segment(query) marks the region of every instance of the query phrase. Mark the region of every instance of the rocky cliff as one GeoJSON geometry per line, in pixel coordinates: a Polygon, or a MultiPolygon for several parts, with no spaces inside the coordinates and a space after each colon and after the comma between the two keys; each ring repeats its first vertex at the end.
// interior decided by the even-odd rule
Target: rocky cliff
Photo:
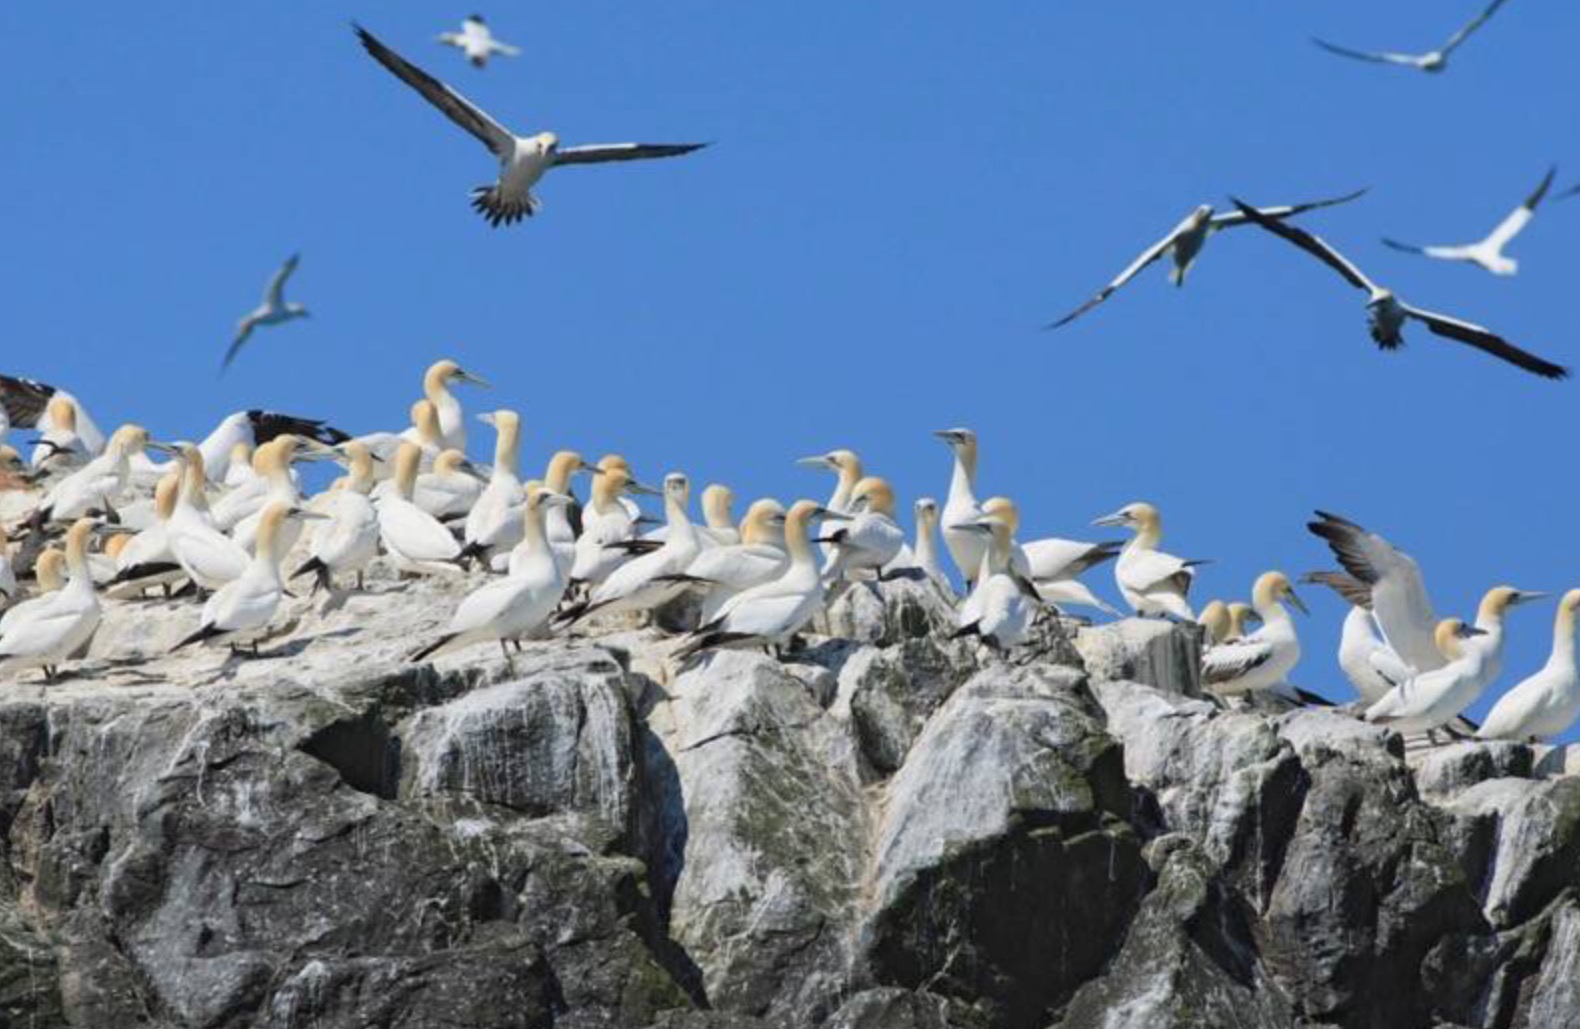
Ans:
{"type": "Polygon", "coordinates": [[[785,659],[729,652],[674,674],[656,632],[623,630],[534,644],[510,661],[488,646],[419,666],[404,659],[446,619],[465,582],[399,583],[386,578],[322,616],[298,599],[291,632],[253,661],[213,652],[161,657],[194,623],[192,604],[117,606],[70,682],[6,684],[0,708],[0,1026],[471,1029],[782,1026],[845,1029],[1580,1025],[1580,782],[1562,775],[1565,756],[1512,745],[1459,744],[1406,758],[1397,738],[1331,711],[1227,711],[1198,697],[1193,629],[1132,621],[1092,629],[1049,620],[1034,645],[1008,662],[948,635],[948,611],[929,583],[855,587],[833,607],[821,636],[785,659]]]}

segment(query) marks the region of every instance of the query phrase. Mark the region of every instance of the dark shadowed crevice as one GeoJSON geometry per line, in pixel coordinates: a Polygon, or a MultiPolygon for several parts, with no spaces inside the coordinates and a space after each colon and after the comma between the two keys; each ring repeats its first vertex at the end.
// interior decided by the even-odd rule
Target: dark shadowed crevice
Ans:
{"type": "Polygon", "coordinates": [[[401,767],[401,746],[399,738],[393,735],[377,710],[370,710],[360,716],[329,723],[299,744],[299,750],[333,767],[348,787],[389,801],[397,796],[401,767]]]}

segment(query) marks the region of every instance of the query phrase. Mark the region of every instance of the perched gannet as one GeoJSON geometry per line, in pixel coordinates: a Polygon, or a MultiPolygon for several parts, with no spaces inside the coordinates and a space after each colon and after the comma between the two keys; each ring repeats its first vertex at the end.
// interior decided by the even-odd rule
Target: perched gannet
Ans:
{"type": "Polygon", "coordinates": [[[1287,602],[1306,614],[1306,606],[1296,594],[1290,581],[1282,572],[1271,571],[1261,575],[1254,584],[1252,606],[1263,624],[1256,632],[1209,647],[1202,659],[1202,682],[1207,689],[1219,696],[1234,696],[1269,689],[1284,683],[1286,675],[1299,661],[1300,648],[1293,620],[1283,605],[1287,602]]]}
{"type": "Polygon", "coordinates": [[[1550,169],[1534,192],[1483,239],[1472,244],[1420,246],[1383,238],[1382,243],[1394,249],[1442,260],[1472,263],[1495,275],[1511,276],[1517,273],[1518,261],[1504,255],[1503,250],[1531,221],[1538,206],[1550,188],[1556,172],[1556,167],[1550,169]]]}
{"type": "Polygon", "coordinates": [[[915,541],[912,548],[914,565],[934,581],[944,586],[952,592],[938,556],[937,542],[940,513],[937,501],[930,497],[923,497],[915,501],[913,508],[916,527],[915,541]]]}
{"type": "Polygon", "coordinates": [[[616,545],[632,539],[635,533],[635,522],[626,506],[620,502],[627,492],[654,492],[635,482],[625,467],[611,466],[602,469],[602,474],[595,477],[591,489],[591,501],[582,514],[582,533],[574,542],[574,554],[568,577],[568,582],[598,585],[629,559],[628,554],[616,545]]]}
{"type": "Polygon", "coordinates": [[[484,482],[477,469],[460,450],[449,449],[441,452],[434,461],[432,469],[419,475],[415,485],[414,500],[417,506],[443,521],[467,516],[483,492],[484,482]]]}
{"type": "Polygon", "coordinates": [[[193,644],[214,645],[222,642],[229,644],[233,652],[243,643],[251,643],[253,656],[258,656],[258,641],[270,633],[270,625],[286,592],[280,566],[286,554],[281,530],[291,522],[325,517],[278,501],[271,501],[264,509],[257,532],[255,552],[243,574],[214,593],[204,605],[198,629],[173,647],[173,651],[193,644]]]}
{"type": "Polygon", "coordinates": [[[687,574],[700,581],[702,593],[698,624],[705,625],[715,620],[725,605],[739,593],[778,578],[788,566],[789,556],[784,545],[785,510],[778,501],[766,498],[755,501],[749,508],[740,528],[740,543],[704,549],[687,569],[687,574]]]}
{"type": "Polygon", "coordinates": [[[66,556],[62,550],[52,547],[43,551],[36,560],[34,570],[36,589],[32,597],[17,602],[0,613],[0,637],[19,619],[24,620],[34,611],[51,600],[53,595],[65,586],[66,556]]]}
{"type": "Polygon", "coordinates": [[[1449,55],[1502,6],[1505,0],[1492,0],[1489,6],[1456,32],[1441,48],[1422,54],[1408,54],[1393,52],[1367,52],[1350,49],[1314,37],[1313,42],[1320,47],[1335,54],[1369,62],[1404,66],[1430,73],[1440,72],[1446,68],[1449,55]]]}
{"type": "Polygon", "coordinates": [[[233,445],[227,455],[226,470],[223,477],[215,477],[228,491],[244,487],[253,482],[258,477],[252,466],[256,445],[243,441],[239,441],[233,445]]]}
{"type": "Polygon", "coordinates": [[[155,491],[155,522],[132,537],[115,557],[115,572],[110,584],[121,589],[109,591],[111,595],[136,595],[151,587],[162,586],[167,597],[173,585],[184,578],[185,574],[170,545],[169,523],[174,514],[181,488],[181,472],[169,472],[160,479],[155,491]]]}
{"type": "MultiPolygon", "coordinates": [[[[83,460],[102,452],[106,440],[105,436],[76,398],[65,390],[32,379],[0,375],[0,408],[4,409],[7,421],[12,428],[34,428],[45,441],[58,431],[68,428],[72,438],[79,443],[83,460]],[[71,426],[62,426],[58,420],[63,411],[71,420],[71,426]],[[59,399],[60,405],[51,405],[50,401],[59,399]]],[[[49,449],[42,443],[33,452],[29,462],[37,467],[41,462],[41,450],[46,457],[49,449]]]]}
{"type": "Polygon", "coordinates": [[[830,584],[849,577],[851,572],[868,571],[876,579],[881,578],[882,569],[896,558],[904,544],[905,534],[895,519],[895,499],[892,487],[882,477],[868,476],[859,481],[852,492],[849,508],[850,518],[818,541],[833,545],[821,572],[830,584]]]}
{"type": "Polygon", "coordinates": [[[174,452],[172,445],[150,440],[147,430],[135,424],[126,424],[115,430],[102,453],[60,481],[45,494],[34,516],[38,524],[72,520],[95,510],[108,513],[119,500],[129,481],[131,456],[146,449],[174,452]]]}
{"type": "Polygon", "coordinates": [[[1035,587],[1040,600],[1055,606],[1073,605],[1093,607],[1118,618],[1119,612],[1096,596],[1077,577],[1097,565],[1117,557],[1122,547],[1118,542],[1091,543],[1050,537],[1019,544],[1012,540],[1019,530],[1020,518],[1018,507],[1008,498],[996,497],[982,503],[983,514],[1001,519],[1008,525],[1012,536],[1011,563],[1015,571],[1035,587]]]}
{"type": "Polygon", "coordinates": [[[79,409],[74,401],[66,396],[57,394],[49,398],[45,408],[45,416],[39,420],[40,436],[32,450],[31,463],[36,470],[51,472],[62,472],[79,468],[103,450],[103,439],[98,447],[90,447],[85,437],[78,430],[79,409]]]}
{"type": "Polygon", "coordinates": [[[1496,680],[1501,673],[1505,624],[1505,617],[1512,608],[1546,596],[1545,592],[1526,591],[1507,586],[1497,586],[1487,591],[1482,598],[1474,625],[1482,633],[1465,646],[1481,649],[1484,655],[1482,688],[1496,680]]]}
{"type": "Polygon", "coordinates": [[[100,621],[101,611],[87,559],[87,547],[95,522],[85,518],[76,520],[65,536],[65,550],[69,579],[62,589],[43,598],[43,602],[13,616],[0,634],[0,674],[13,674],[30,668],[42,668],[47,682],[54,682],[60,663],[79,651],[91,638],[100,621]]]}
{"type": "Polygon", "coordinates": [[[705,545],[731,545],[739,542],[740,538],[733,512],[735,494],[728,486],[714,483],[705,487],[701,496],[701,506],[704,517],[704,526],[699,528],[700,537],[705,545]]]}
{"type": "Polygon", "coordinates": [[[1580,609],[1580,589],[1567,591],[1560,601],[1555,619],[1551,654],[1543,668],[1515,686],[1497,701],[1477,733],[1478,738],[1538,741],[1559,735],[1569,727],[1580,713],[1580,673],[1577,669],[1575,644],[1577,613],[1580,609]]]}
{"type": "Polygon", "coordinates": [[[1251,625],[1260,623],[1262,619],[1256,608],[1249,604],[1242,602],[1232,602],[1227,605],[1227,613],[1229,621],[1228,634],[1225,638],[1226,642],[1242,639],[1248,634],[1251,625]]]}
{"type": "Polygon", "coordinates": [[[374,432],[355,437],[356,441],[367,447],[375,463],[375,478],[386,478],[392,473],[395,456],[404,442],[415,442],[421,447],[424,467],[429,466],[441,451],[445,449],[437,409],[431,401],[425,398],[413,402],[409,409],[410,426],[400,432],[374,432]]]}
{"type": "Polygon", "coordinates": [[[1439,623],[1425,589],[1421,571],[1414,559],[1383,538],[1342,517],[1317,510],[1317,520],[1307,524],[1308,530],[1326,541],[1343,569],[1368,589],[1373,616],[1389,648],[1400,658],[1403,668],[1423,672],[1441,667],[1447,660],[1436,639],[1439,623]]]}
{"type": "Polygon", "coordinates": [[[945,544],[958,570],[969,589],[979,572],[988,548],[988,538],[974,525],[984,514],[974,492],[978,453],[977,437],[971,429],[955,428],[933,433],[950,447],[954,457],[952,476],[942,515],[941,529],[945,544]]]}
{"type": "Polygon", "coordinates": [[[836,485],[824,509],[842,514],[848,512],[855,486],[864,476],[863,464],[856,453],[847,449],[837,449],[825,454],[799,458],[796,463],[804,466],[824,468],[834,472],[837,477],[836,485]]]}
{"type": "Polygon", "coordinates": [[[1398,682],[1384,674],[1383,667],[1402,668],[1404,663],[1379,636],[1371,609],[1372,599],[1371,589],[1358,579],[1338,572],[1314,572],[1302,577],[1302,582],[1326,584],[1351,606],[1342,626],[1338,657],[1339,666],[1366,705],[1374,704],[1390,691],[1398,682]]]}
{"type": "MultiPolygon", "coordinates": [[[[478,554],[484,553],[493,546],[496,536],[504,547],[513,546],[515,541],[506,530],[512,509],[519,508],[524,498],[519,472],[520,418],[516,412],[504,408],[496,411],[479,415],[478,420],[495,428],[496,435],[493,464],[489,480],[469,512],[464,524],[463,537],[469,551],[475,547],[478,554]]],[[[518,511],[516,525],[520,524],[518,511]]]]}
{"type": "Polygon", "coordinates": [[[544,523],[545,510],[572,503],[569,497],[539,488],[531,491],[522,509],[524,558],[506,577],[488,582],[463,599],[440,638],[412,655],[412,662],[468,646],[497,640],[508,658],[507,642],[542,634],[566,590],[566,581],[546,539],[544,523]]]}
{"type": "MultiPolygon", "coordinates": [[[[338,458],[337,452],[316,442],[293,435],[284,435],[256,451],[254,466],[265,485],[263,493],[258,498],[257,507],[234,524],[231,530],[232,538],[249,551],[253,550],[263,511],[271,503],[284,504],[288,509],[302,504],[302,496],[292,472],[292,463],[301,460],[315,461],[338,458]]],[[[278,543],[282,556],[290,553],[302,535],[304,519],[289,519],[279,528],[278,543]]]]}
{"type": "Polygon", "coordinates": [[[182,444],[179,448],[182,471],[182,487],[167,527],[167,537],[170,550],[187,575],[202,589],[212,591],[239,577],[246,569],[251,559],[247,551],[217,528],[206,500],[205,490],[207,479],[201,450],[193,444],[182,444]]]}
{"type": "MultiPolygon", "coordinates": [[[[433,406],[440,436],[436,446],[440,449],[466,450],[466,435],[464,415],[461,404],[450,388],[455,384],[466,384],[489,389],[489,382],[465,370],[454,360],[444,359],[433,363],[425,373],[423,380],[424,398],[433,406]]],[[[404,439],[426,445],[431,444],[414,405],[412,416],[413,426],[402,434],[404,439]]]]}
{"type": "MultiPolygon", "coordinates": [[[[250,461],[253,449],[287,434],[330,446],[343,442],[351,437],[322,420],[259,409],[234,412],[221,421],[199,445],[210,481],[233,486],[232,473],[238,460],[245,466],[250,461]]],[[[152,483],[174,469],[174,465],[142,467],[141,481],[152,483]]],[[[245,472],[237,472],[237,479],[245,478],[245,472]]]]}
{"type": "Polygon", "coordinates": [[[1231,623],[1227,604],[1219,599],[1213,599],[1203,606],[1198,616],[1198,622],[1204,629],[1204,646],[1209,647],[1226,641],[1229,637],[1231,623]]]}
{"type": "Polygon", "coordinates": [[[1430,732],[1449,723],[1476,700],[1485,685],[1483,670],[1486,658],[1485,648],[1467,645],[1467,641],[1484,634],[1482,630],[1452,618],[1439,622],[1433,637],[1447,662],[1434,670],[1420,673],[1400,684],[1366,710],[1365,718],[1403,733],[1425,731],[1430,732]]]}
{"type": "Polygon", "coordinates": [[[845,521],[849,516],[827,510],[812,501],[802,500],[793,504],[784,518],[784,536],[789,560],[783,572],[776,578],[740,592],[723,605],[715,619],[700,626],[675,653],[676,659],[683,661],[705,650],[757,646],[780,647],[811,620],[824,604],[825,588],[809,535],[810,523],[818,517],[845,521]]]}
{"type": "Polygon", "coordinates": [[[1100,526],[1123,526],[1133,530],[1135,534],[1119,553],[1115,569],[1116,581],[1123,597],[1139,615],[1169,615],[1188,622],[1196,619],[1186,599],[1197,566],[1205,562],[1198,560],[1184,560],[1156,549],[1162,538],[1161,514],[1150,503],[1134,502],[1114,513],[1095,520],[1093,524],[1100,526]]]}
{"type": "Polygon", "coordinates": [[[702,549],[698,531],[688,517],[689,481],[684,474],[672,473],[665,478],[663,490],[668,534],[660,549],[639,556],[622,565],[589,592],[587,601],[568,609],[562,617],[569,624],[594,614],[630,611],[650,611],[678,595],[695,579],[685,573],[702,549]]]}
{"type": "Polygon", "coordinates": [[[334,491],[325,511],[328,521],[320,524],[311,541],[308,560],[290,574],[290,580],[306,574],[315,574],[315,589],[332,590],[336,574],[356,573],[358,590],[364,588],[364,570],[377,554],[380,538],[380,517],[368,495],[374,483],[372,457],[365,445],[352,441],[341,445],[340,452],[349,472],[340,489],[334,491]]]}
{"type": "Polygon", "coordinates": [[[309,313],[305,306],[299,303],[284,300],[283,293],[286,282],[296,269],[299,262],[299,254],[292,254],[270,278],[261,304],[238,321],[235,335],[222,360],[221,375],[229,367],[257,327],[281,324],[295,319],[308,317],[309,313]]]}
{"type": "Polygon", "coordinates": [[[469,62],[476,68],[484,68],[491,57],[497,55],[514,57],[521,53],[519,48],[496,40],[481,15],[471,14],[463,20],[461,32],[443,32],[437,37],[440,43],[456,47],[462,51],[469,62]]]}
{"type": "MultiPolygon", "coordinates": [[[[252,476],[236,488],[219,496],[210,513],[210,520],[215,527],[228,532],[244,519],[259,512],[267,502],[271,485],[267,470],[277,464],[276,454],[282,442],[277,439],[254,449],[251,460],[252,476]]],[[[203,461],[206,470],[206,457],[203,461]]]]}
{"type": "Polygon", "coordinates": [[[1517,347],[1484,327],[1412,306],[1400,300],[1394,292],[1378,285],[1368,278],[1354,265],[1319,238],[1296,226],[1265,217],[1238,200],[1233,200],[1237,207],[1260,226],[1314,256],[1334,270],[1353,286],[1368,294],[1367,309],[1371,336],[1381,349],[1392,350],[1403,345],[1402,330],[1409,319],[1420,321],[1434,334],[1466,344],[1539,376],[1552,379],[1567,378],[1568,370],[1517,347]]]}
{"type": "Polygon", "coordinates": [[[973,524],[972,529],[988,538],[989,545],[975,585],[958,610],[956,638],[968,635],[978,636],[995,649],[1006,651],[1023,641],[1031,626],[1039,600],[1035,586],[1013,569],[1011,560],[1012,546],[1011,527],[1006,519],[990,514],[973,524]]]}
{"type": "MultiPolygon", "coordinates": [[[[570,520],[570,506],[555,505],[546,509],[544,518],[546,538],[560,565],[562,573],[567,577],[575,559],[576,531],[570,520]]],[[[544,475],[542,486],[550,492],[574,497],[572,482],[575,473],[584,472],[597,476],[603,475],[601,470],[591,465],[576,451],[559,451],[551,459],[544,475]]],[[[512,549],[511,560],[516,558],[512,549]]],[[[496,563],[500,553],[496,550],[496,563]]],[[[514,516],[519,520],[519,510],[514,516]]]]}
{"type": "Polygon", "coordinates": [[[530,190],[551,167],[677,156],[696,151],[707,144],[650,144],[640,143],[600,144],[561,148],[558,137],[550,131],[527,137],[516,136],[455,91],[399,56],[358,25],[356,33],[370,55],[454,122],[484,144],[500,161],[500,173],[496,184],[473,190],[473,205],[495,228],[533,215],[540,205],[530,190]]]}
{"type": "Polygon", "coordinates": [[[461,554],[461,546],[441,522],[415,505],[413,495],[421,451],[417,444],[408,442],[402,445],[395,459],[394,492],[379,498],[375,506],[378,517],[380,538],[385,549],[408,571],[437,571],[437,563],[454,561],[461,554]]]}
{"type": "MultiPolygon", "coordinates": [[[[1167,255],[1172,257],[1173,266],[1168,277],[1176,287],[1183,287],[1187,274],[1211,235],[1219,231],[1247,224],[1249,220],[1242,212],[1216,212],[1211,204],[1198,206],[1160,240],[1144,251],[1114,279],[1072,312],[1044,327],[1050,329],[1062,327],[1103,302],[1147,267],[1167,255]]],[[[1342,204],[1360,197],[1367,190],[1361,189],[1337,198],[1259,209],[1265,218],[1282,219],[1310,210],[1342,204]]]]}

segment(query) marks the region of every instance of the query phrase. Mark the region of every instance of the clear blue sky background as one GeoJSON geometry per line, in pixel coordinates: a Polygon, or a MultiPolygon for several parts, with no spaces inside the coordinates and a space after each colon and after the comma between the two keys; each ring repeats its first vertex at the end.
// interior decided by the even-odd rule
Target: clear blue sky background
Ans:
{"type": "MultiPolygon", "coordinates": [[[[648,479],[674,467],[752,495],[825,496],[829,480],[790,463],[798,455],[849,445],[911,498],[946,492],[950,457],[928,431],[962,423],[981,433],[981,494],[1010,493],[1024,506],[1027,535],[1098,536],[1089,519],[1138,498],[1162,507],[1170,551],[1209,559],[1196,598],[1244,596],[1258,571],[1328,567],[1327,551],[1302,526],[1314,506],[1343,513],[1385,533],[1419,558],[1441,612],[1470,613],[1482,590],[1499,582],[1557,591],[1580,583],[1574,538],[1580,383],[1548,384],[1414,328],[1404,352],[1379,354],[1365,333],[1361,298],[1325,269],[1255,228],[1215,238],[1183,292],[1154,270],[1070,329],[1041,333],[1196,205],[1235,193],[1269,204],[1373,187],[1365,200],[1306,221],[1411,300],[1484,322],[1548,357],[1580,366],[1573,246],[1580,242],[1580,199],[1550,206],[1516,244],[1522,274],[1508,281],[1383,250],[1376,236],[1454,243],[1483,235],[1557,162],[1563,187],[1580,178],[1580,66],[1572,60],[1580,7],[1514,0],[1435,77],[1331,58],[1307,42],[1312,33],[1361,47],[1427,50],[1473,13],[1481,0],[1422,4],[904,4],[542,3],[485,9],[498,34],[528,51],[479,73],[433,39],[471,7],[237,0],[184,11],[121,3],[0,6],[0,52],[11,101],[2,105],[6,370],[70,387],[105,424],[136,417],[166,436],[197,436],[228,411],[256,405],[330,418],[352,432],[400,426],[428,361],[449,354],[498,383],[467,403],[522,409],[530,468],[557,447],[624,451],[648,479]],[[553,128],[568,142],[716,139],[714,149],[674,162],[557,171],[543,185],[539,219],[494,232],[467,208],[467,188],[493,178],[492,157],[361,53],[346,23],[354,17],[519,131],[553,128]],[[259,335],[226,379],[214,374],[232,328],[279,261],[302,250],[293,292],[315,318],[259,335]]],[[[1313,591],[1300,683],[1347,696],[1333,660],[1341,604],[1313,591]]],[[[1515,614],[1504,686],[1545,659],[1551,603],[1515,614]]],[[[473,425],[474,451],[487,454],[486,428],[473,425]]]]}

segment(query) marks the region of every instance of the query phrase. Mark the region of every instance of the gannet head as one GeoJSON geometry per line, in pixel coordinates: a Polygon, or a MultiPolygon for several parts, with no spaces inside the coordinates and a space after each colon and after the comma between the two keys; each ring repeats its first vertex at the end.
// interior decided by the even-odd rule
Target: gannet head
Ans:
{"type": "Polygon", "coordinates": [[[775,529],[782,529],[785,517],[785,510],[779,502],[771,498],[763,498],[755,501],[750,505],[740,527],[741,542],[746,545],[751,545],[772,542],[775,538],[775,529]]]}
{"type": "Polygon", "coordinates": [[[1463,655],[1462,640],[1477,636],[1486,635],[1485,631],[1454,617],[1440,621],[1434,632],[1434,641],[1439,651],[1445,657],[1451,660],[1457,659],[1463,655]]]}
{"type": "Polygon", "coordinates": [[[539,134],[539,138],[545,151],[552,151],[558,148],[560,144],[560,139],[557,134],[553,132],[546,131],[539,134]]]}
{"type": "Polygon", "coordinates": [[[678,472],[671,472],[664,478],[663,494],[667,503],[672,502],[677,504],[683,509],[689,504],[689,480],[687,476],[678,472]]]}
{"type": "Polygon", "coordinates": [[[134,534],[129,532],[119,532],[106,539],[103,544],[103,553],[112,560],[118,558],[120,554],[131,541],[134,534]]]}
{"type": "Polygon", "coordinates": [[[543,481],[545,487],[553,492],[568,493],[572,476],[583,471],[601,475],[603,471],[587,463],[579,452],[567,450],[562,450],[555,453],[550,459],[543,481]]]}
{"type": "Polygon", "coordinates": [[[255,447],[253,443],[246,441],[239,441],[232,445],[228,455],[228,463],[246,466],[250,466],[255,447]]]}
{"type": "Polygon", "coordinates": [[[127,456],[140,452],[149,446],[149,432],[140,425],[129,423],[118,427],[108,441],[106,448],[120,455],[127,456]]]}
{"type": "Polygon", "coordinates": [[[985,515],[1001,519],[1008,525],[1011,535],[1019,531],[1020,519],[1017,506],[1009,498],[1000,496],[991,498],[981,505],[985,515]]]}
{"type": "Polygon", "coordinates": [[[442,432],[437,407],[428,399],[421,399],[411,404],[410,415],[412,424],[425,445],[437,446],[442,438],[442,432]]]}
{"type": "Polygon", "coordinates": [[[1203,626],[1207,634],[1208,641],[1212,643],[1221,642],[1229,638],[1230,626],[1230,619],[1228,607],[1222,600],[1215,599],[1208,602],[1199,612],[1198,623],[1203,626]]]}
{"type": "Polygon", "coordinates": [[[85,517],[77,519],[68,530],[65,539],[65,549],[68,565],[80,566],[85,559],[88,545],[97,524],[94,519],[85,517]]]}
{"type": "Polygon", "coordinates": [[[532,488],[528,489],[526,507],[528,511],[536,513],[543,512],[556,507],[570,507],[574,501],[570,496],[546,489],[540,484],[535,484],[532,488]]]}
{"type": "Polygon", "coordinates": [[[893,490],[887,480],[876,476],[867,476],[860,480],[852,490],[851,509],[858,511],[866,511],[887,516],[892,519],[895,515],[896,502],[893,490]]]}
{"type": "Polygon", "coordinates": [[[1578,615],[1580,617],[1580,589],[1571,589],[1563,595],[1559,603],[1555,624],[1556,629],[1560,632],[1574,633],[1578,615]]]}
{"type": "Polygon", "coordinates": [[[861,463],[859,458],[853,451],[846,449],[839,449],[822,454],[797,459],[796,463],[808,466],[825,468],[840,473],[853,472],[860,475],[861,463]]]}
{"type": "Polygon", "coordinates": [[[938,430],[932,433],[953,450],[958,453],[965,451],[974,452],[976,447],[976,435],[973,430],[962,427],[950,428],[952,429],[938,430]]]}
{"type": "Polygon", "coordinates": [[[1138,532],[1149,530],[1161,531],[1161,515],[1154,506],[1145,502],[1132,502],[1113,513],[1099,518],[1093,521],[1093,526],[1109,526],[1126,527],[1138,532]]]}
{"type": "Polygon", "coordinates": [[[46,403],[46,412],[53,430],[63,432],[75,432],[77,427],[77,409],[75,404],[72,400],[57,393],[46,403]]]}
{"type": "Polygon", "coordinates": [[[1228,629],[1224,639],[1236,639],[1244,636],[1250,626],[1260,624],[1263,620],[1261,615],[1249,604],[1242,602],[1232,602],[1226,606],[1229,622],[1228,629]]]}
{"type": "Polygon", "coordinates": [[[1258,610],[1268,610],[1286,601],[1303,613],[1309,615],[1309,611],[1294,590],[1291,582],[1285,574],[1279,571],[1269,571],[1261,575],[1256,581],[1253,588],[1253,605],[1258,610]]]}
{"type": "Polygon", "coordinates": [[[1547,596],[1545,592],[1524,591],[1505,585],[1492,588],[1485,594],[1478,609],[1477,623],[1499,620],[1513,607],[1547,596]]]}
{"type": "Polygon", "coordinates": [[[721,484],[709,484],[702,493],[702,506],[706,524],[713,529],[727,529],[735,527],[732,509],[735,497],[731,488],[721,484]]]}
{"type": "Polygon", "coordinates": [[[448,476],[460,473],[477,477],[475,468],[461,451],[453,449],[448,449],[443,451],[435,458],[432,470],[435,475],[448,476]]]}
{"type": "Polygon", "coordinates": [[[937,524],[939,516],[939,506],[937,501],[930,497],[917,498],[913,505],[915,520],[921,525],[930,527],[937,524]]]}
{"type": "Polygon", "coordinates": [[[456,361],[449,359],[444,359],[433,363],[425,374],[424,381],[425,392],[447,388],[451,383],[473,385],[486,388],[490,385],[487,381],[465,370],[456,361]]]}

